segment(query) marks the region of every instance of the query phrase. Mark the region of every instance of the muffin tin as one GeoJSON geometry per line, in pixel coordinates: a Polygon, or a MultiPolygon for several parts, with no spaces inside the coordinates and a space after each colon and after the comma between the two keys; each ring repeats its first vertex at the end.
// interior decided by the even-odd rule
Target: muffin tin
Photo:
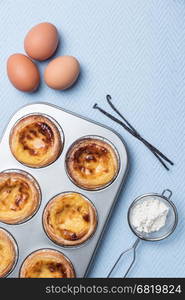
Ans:
{"type": "Polygon", "coordinates": [[[21,170],[27,172],[36,179],[40,187],[42,195],[40,207],[36,214],[25,223],[17,225],[8,225],[0,222],[0,226],[10,231],[16,240],[19,248],[19,259],[16,267],[9,277],[18,277],[21,264],[30,253],[43,248],[49,248],[60,251],[72,262],[77,277],[86,277],[90,265],[111,212],[125,179],[128,167],[128,157],[126,147],[121,138],[113,131],[106,127],[92,121],[60,108],[46,103],[35,103],[23,107],[15,113],[4,132],[0,145],[0,172],[12,169],[21,170]],[[44,231],[42,223],[42,215],[45,206],[53,197],[63,192],[76,192],[81,194],[91,201],[95,207],[97,212],[98,224],[96,230],[90,239],[79,246],[73,247],[62,247],[57,245],[48,238],[44,231]],[[29,114],[42,114],[54,120],[62,130],[64,143],[62,152],[55,162],[45,167],[39,168],[32,168],[24,165],[17,161],[10,151],[9,142],[9,136],[12,128],[18,120],[29,114]],[[88,136],[94,136],[104,140],[112,145],[116,150],[118,156],[119,166],[119,171],[115,179],[106,186],[101,189],[91,191],[77,186],[69,177],[66,171],[65,162],[66,154],[73,143],[77,140],[88,136]]]}

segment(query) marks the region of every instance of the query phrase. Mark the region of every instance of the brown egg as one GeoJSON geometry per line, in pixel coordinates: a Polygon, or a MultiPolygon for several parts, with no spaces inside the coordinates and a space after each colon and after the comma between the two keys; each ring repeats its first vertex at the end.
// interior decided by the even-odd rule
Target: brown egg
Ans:
{"type": "Polygon", "coordinates": [[[44,79],[47,85],[52,88],[55,89],[60,90],[64,90],[72,86],[78,77],[80,70],[80,66],[78,61],[75,57],[71,56],[60,56],[51,61],[47,66],[44,73],[44,79]]]}
{"type": "Polygon", "coordinates": [[[57,47],[58,43],[58,33],[56,28],[53,24],[45,22],[46,23],[41,23],[33,27],[27,34],[24,41],[24,47],[27,54],[32,58],[36,60],[42,61],[47,59],[53,55],[57,47]]]}
{"type": "Polygon", "coordinates": [[[32,61],[32,60],[25,55],[21,54],[13,54],[8,58],[7,65],[7,72],[9,79],[14,86],[16,88],[22,91],[30,92],[36,90],[38,86],[40,81],[40,77],[39,72],[37,67],[32,61]]]}

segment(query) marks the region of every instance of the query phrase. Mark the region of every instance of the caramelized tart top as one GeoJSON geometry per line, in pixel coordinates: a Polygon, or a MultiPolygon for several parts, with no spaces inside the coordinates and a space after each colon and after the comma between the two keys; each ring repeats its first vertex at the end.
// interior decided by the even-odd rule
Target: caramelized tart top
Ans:
{"type": "Polygon", "coordinates": [[[103,140],[94,138],[84,138],[74,143],[68,152],[66,159],[66,164],[69,175],[74,182],[79,186],[83,188],[92,189],[96,189],[101,188],[109,184],[116,176],[118,172],[118,160],[115,151],[112,146],[103,140]]]}
{"type": "Polygon", "coordinates": [[[43,216],[43,221],[45,229],[50,238],[61,245],[76,245],[80,244],[89,238],[95,230],[97,222],[95,209],[90,202],[86,199],[80,194],[72,192],[67,193],[63,193],[57,196],[50,201],[46,207],[43,216]]]}
{"type": "Polygon", "coordinates": [[[0,221],[10,224],[14,224],[19,223],[30,217],[37,209],[40,203],[40,190],[36,181],[32,177],[27,175],[23,173],[15,172],[2,172],[0,175],[0,221]]]}
{"type": "Polygon", "coordinates": [[[41,249],[43,250],[38,250],[29,255],[24,261],[20,271],[20,277],[25,278],[70,278],[75,277],[75,273],[73,267],[71,263],[63,254],[58,251],[50,249],[41,249]]]}
{"type": "Polygon", "coordinates": [[[44,116],[40,115],[29,115],[16,123],[11,132],[10,137],[10,147],[12,152],[16,159],[22,163],[31,167],[42,167],[47,165],[55,161],[60,154],[62,149],[62,145],[60,133],[58,129],[54,123],[48,118],[44,116]]]}
{"type": "Polygon", "coordinates": [[[16,249],[13,241],[8,232],[7,233],[4,229],[0,228],[0,277],[3,277],[7,275],[12,268],[15,262],[16,256],[16,249]]]}

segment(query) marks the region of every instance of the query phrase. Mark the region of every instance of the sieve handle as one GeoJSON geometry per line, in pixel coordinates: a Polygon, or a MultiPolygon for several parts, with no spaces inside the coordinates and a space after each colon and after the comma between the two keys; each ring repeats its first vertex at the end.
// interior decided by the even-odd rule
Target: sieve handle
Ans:
{"type": "Polygon", "coordinates": [[[107,276],[107,278],[109,278],[115,268],[118,264],[120,260],[123,256],[125,254],[129,252],[129,251],[133,251],[133,258],[128,268],[123,277],[124,279],[127,276],[133,265],[136,259],[136,249],[140,241],[140,239],[138,238],[131,247],[126,250],[123,251],[118,258],[110,271],[107,276]]]}
{"type": "Polygon", "coordinates": [[[169,189],[165,189],[164,191],[163,189],[162,196],[168,199],[170,199],[172,195],[172,191],[169,189]]]}

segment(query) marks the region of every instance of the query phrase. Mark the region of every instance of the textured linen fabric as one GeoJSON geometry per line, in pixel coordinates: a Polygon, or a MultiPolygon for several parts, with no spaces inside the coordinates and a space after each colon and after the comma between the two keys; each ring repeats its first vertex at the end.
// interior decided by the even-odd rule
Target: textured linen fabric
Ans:
{"type": "MultiPolygon", "coordinates": [[[[104,235],[103,239],[89,274],[90,277],[105,277],[113,263],[122,250],[128,247],[135,241],[135,237],[129,228],[127,221],[127,210],[132,201],[141,194],[151,192],[161,192],[166,188],[170,188],[173,192],[172,199],[176,205],[179,213],[179,221],[176,231],[168,238],[160,242],[142,242],[138,248],[137,261],[128,276],[135,277],[185,277],[185,271],[185,1],[180,0],[50,0],[0,0],[0,133],[2,133],[11,115],[23,105],[36,102],[49,102],[86,116],[109,126],[122,135],[128,145],[130,167],[127,179],[104,235]],[[30,94],[18,91],[10,83],[6,74],[6,62],[9,55],[18,52],[24,52],[23,45],[24,36],[33,25],[44,21],[52,22],[57,26],[61,38],[59,47],[55,57],[59,55],[74,55],[79,59],[81,66],[81,75],[74,87],[66,91],[56,91],[48,88],[42,80],[38,91],[30,94]],[[109,110],[105,97],[107,93],[111,94],[114,103],[138,130],[150,141],[173,160],[175,164],[168,173],[157,160],[142,144],[127,133],[118,125],[91,108],[95,102],[109,110]]],[[[122,260],[121,264],[114,276],[121,276],[131,256],[122,260]]],[[[37,63],[42,74],[48,62],[37,63]]]]}

